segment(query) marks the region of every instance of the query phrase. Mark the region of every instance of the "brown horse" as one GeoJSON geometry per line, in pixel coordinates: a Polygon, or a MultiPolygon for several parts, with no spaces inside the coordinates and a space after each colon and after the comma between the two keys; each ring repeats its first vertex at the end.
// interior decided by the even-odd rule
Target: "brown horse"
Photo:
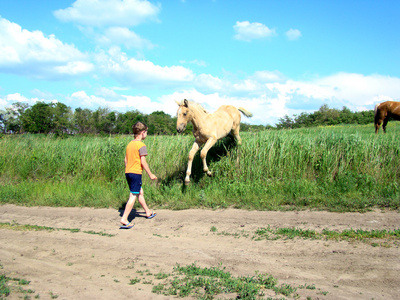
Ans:
{"type": "Polygon", "coordinates": [[[216,111],[210,114],[199,104],[185,99],[181,102],[176,102],[179,106],[177,114],[177,129],[178,133],[182,133],[186,128],[189,121],[193,124],[193,134],[195,138],[195,141],[189,153],[188,166],[185,179],[185,185],[190,183],[191,168],[194,157],[201,145],[205,144],[201,151],[200,156],[203,162],[203,169],[210,177],[212,173],[209,170],[206,161],[207,152],[218,140],[232,133],[240,145],[241,143],[241,139],[239,133],[241,117],[240,112],[241,112],[246,116],[251,118],[252,114],[243,108],[239,108],[229,105],[223,105],[216,111]]]}
{"type": "Polygon", "coordinates": [[[379,128],[383,121],[383,123],[382,128],[384,133],[386,133],[386,126],[389,120],[389,118],[392,118],[396,120],[400,120],[400,102],[390,101],[386,101],[375,106],[374,115],[375,134],[376,133],[378,133],[379,128]]]}

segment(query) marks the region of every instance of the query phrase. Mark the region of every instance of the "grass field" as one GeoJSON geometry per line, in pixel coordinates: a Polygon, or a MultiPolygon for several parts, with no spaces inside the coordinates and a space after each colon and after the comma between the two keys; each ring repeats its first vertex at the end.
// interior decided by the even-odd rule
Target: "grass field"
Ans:
{"type": "MultiPolygon", "coordinates": [[[[374,207],[398,209],[400,202],[400,122],[390,122],[386,134],[375,135],[373,125],[342,126],[289,130],[272,130],[254,133],[246,132],[241,133],[243,143],[239,147],[231,137],[221,140],[209,151],[208,160],[210,169],[213,173],[212,177],[204,176],[199,155],[195,157],[190,186],[184,186],[183,181],[186,170],[188,152],[194,140],[193,136],[148,136],[145,141],[149,152],[148,163],[159,179],[151,183],[146,174],[143,181],[146,200],[151,208],[185,209],[194,207],[217,208],[230,207],[263,210],[287,210],[311,208],[333,211],[364,211],[374,207]]],[[[124,174],[124,161],[125,148],[132,136],[99,137],[95,136],[75,136],[62,139],[44,135],[19,135],[15,136],[2,136],[0,140],[0,202],[31,206],[38,205],[59,206],[122,207],[128,198],[128,190],[124,174]]]]}

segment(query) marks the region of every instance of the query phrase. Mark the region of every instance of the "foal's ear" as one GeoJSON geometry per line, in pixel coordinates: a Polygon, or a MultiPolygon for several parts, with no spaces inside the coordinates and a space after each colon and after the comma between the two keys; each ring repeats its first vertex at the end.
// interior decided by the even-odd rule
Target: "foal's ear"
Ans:
{"type": "Polygon", "coordinates": [[[184,99],[183,103],[184,101],[184,106],[187,107],[188,107],[188,101],[189,100],[185,99],[184,99]]]}
{"type": "Polygon", "coordinates": [[[180,106],[182,105],[182,102],[178,102],[176,99],[175,101],[179,107],[180,106]]]}

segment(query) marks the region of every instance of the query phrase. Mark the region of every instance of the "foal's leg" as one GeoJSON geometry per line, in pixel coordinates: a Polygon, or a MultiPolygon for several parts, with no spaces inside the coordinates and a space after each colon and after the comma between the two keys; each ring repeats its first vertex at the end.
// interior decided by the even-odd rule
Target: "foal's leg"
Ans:
{"type": "Polygon", "coordinates": [[[241,144],[241,138],[239,134],[240,126],[239,124],[238,126],[237,126],[231,130],[231,132],[236,139],[239,145],[241,144]]]}
{"type": "Polygon", "coordinates": [[[189,153],[188,163],[187,172],[186,170],[185,184],[189,184],[190,183],[190,179],[192,164],[194,157],[200,146],[199,145],[197,142],[195,142],[192,147],[189,153]]]}
{"type": "Polygon", "coordinates": [[[215,138],[210,138],[205,144],[202,150],[201,151],[200,156],[203,162],[203,168],[204,172],[206,172],[208,176],[211,176],[212,174],[209,170],[207,165],[206,158],[207,154],[209,150],[217,141],[217,139],[215,138]]]}

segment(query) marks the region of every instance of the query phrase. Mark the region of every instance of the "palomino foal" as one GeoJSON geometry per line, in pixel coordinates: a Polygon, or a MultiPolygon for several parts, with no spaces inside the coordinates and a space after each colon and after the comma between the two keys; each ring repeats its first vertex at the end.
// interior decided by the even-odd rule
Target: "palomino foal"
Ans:
{"type": "Polygon", "coordinates": [[[251,118],[252,114],[243,108],[239,108],[229,105],[224,105],[218,108],[218,110],[210,114],[199,104],[185,99],[181,102],[176,102],[179,106],[177,114],[177,129],[178,133],[182,133],[186,128],[189,121],[193,124],[193,134],[195,138],[195,141],[189,153],[188,164],[185,180],[185,184],[189,184],[193,159],[196,153],[204,143],[204,146],[200,153],[200,158],[202,159],[204,172],[206,172],[208,176],[212,175],[208,168],[206,160],[207,153],[212,146],[220,139],[226,137],[230,132],[237,140],[238,144],[241,144],[241,139],[239,135],[241,117],[240,112],[241,112],[246,116],[251,118]]]}

